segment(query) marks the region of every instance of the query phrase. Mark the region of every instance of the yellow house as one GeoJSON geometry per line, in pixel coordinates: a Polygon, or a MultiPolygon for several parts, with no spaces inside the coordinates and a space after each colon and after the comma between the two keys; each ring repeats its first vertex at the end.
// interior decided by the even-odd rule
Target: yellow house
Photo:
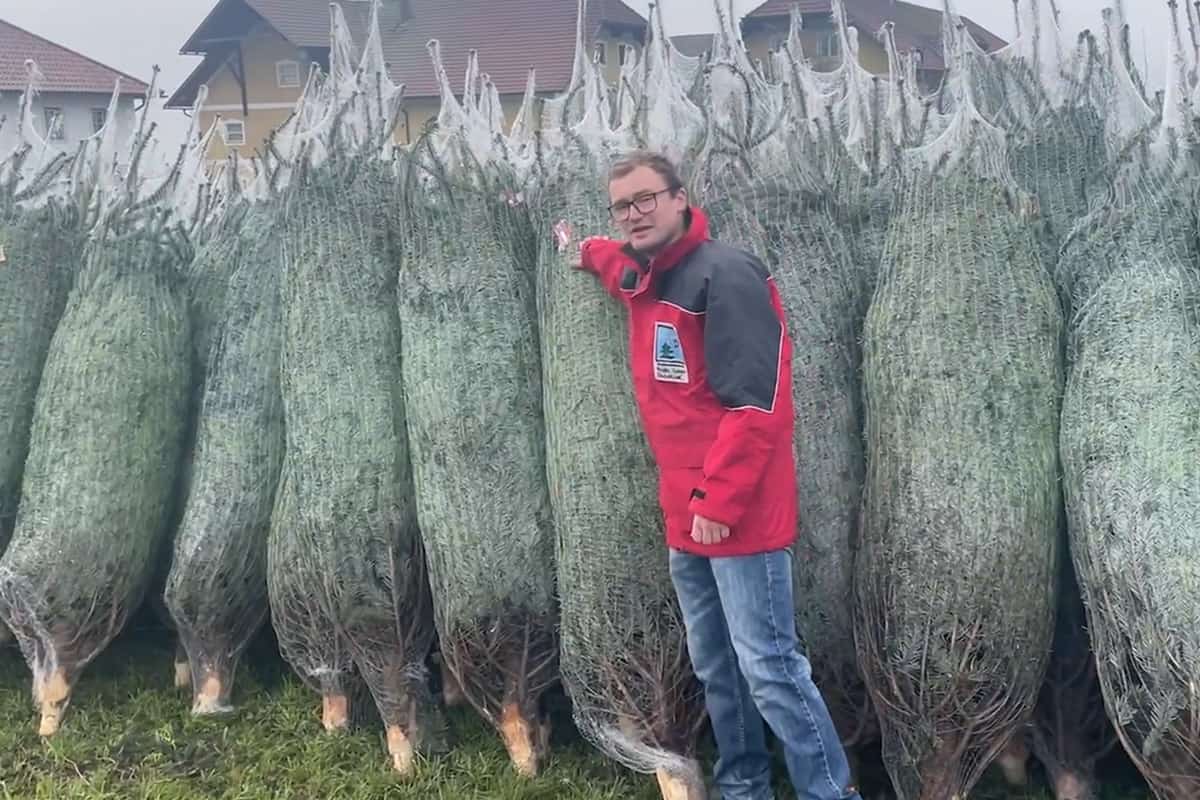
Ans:
{"type": "MultiPolygon", "coordinates": [[[[925,87],[932,88],[939,84],[945,71],[942,43],[942,12],[900,0],[843,0],[848,23],[858,30],[859,62],[870,72],[882,75],[888,72],[888,58],[880,33],[887,22],[892,22],[898,52],[911,53],[918,57],[918,78],[925,87]]],[[[755,59],[768,64],[768,54],[781,48],[790,31],[790,17],[793,8],[801,14],[802,24],[800,37],[804,54],[817,70],[827,71],[835,68],[841,61],[841,43],[834,24],[831,0],[766,0],[746,15],[741,22],[742,34],[747,49],[755,59]]],[[[964,18],[968,31],[983,49],[991,51],[1004,46],[1006,42],[969,19],[964,18]]]]}
{"type": "MultiPolygon", "coordinates": [[[[480,67],[498,89],[508,119],[515,114],[525,90],[529,68],[535,69],[539,95],[555,95],[568,87],[574,58],[577,20],[575,0],[386,0],[381,10],[381,29],[385,56],[392,79],[405,85],[405,109],[395,134],[398,142],[413,142],[440,107],[439,92],[427,43],[434,38],[440,42],[443,60],[455,91],[460,94],[470,51],[480,53],[480,67]]],[[[208,98],[202,110],[201,127],[207,128],[218,113],[223,121],[209,155],[221,159],[232,151],[251,156],[292,111],[313,64],[329,68],[330,9],[328,0],[220,0],[182,48],[184,54],[202,55],[204,59],[168,101],[167,108],[191,109],[202,86],[208,86],[208,98]]],[[[590,52],[603,63],[614,84],[623,60],[636,51],[645,38],[646,20],[619,0],[590,0],[584,29],[590,52]]],[[[342,0],[341,6],[357,42],[362,43],[372,9],[369,0],[342,0]]]]}

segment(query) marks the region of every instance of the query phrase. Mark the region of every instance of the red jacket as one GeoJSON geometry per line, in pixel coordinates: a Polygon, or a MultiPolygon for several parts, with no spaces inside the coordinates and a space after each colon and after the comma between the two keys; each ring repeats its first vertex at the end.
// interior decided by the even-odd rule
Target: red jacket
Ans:
{"type": "Polygon", "coordinates": [[[746,555],[785,548],[795,540],[797,527],[797,493],[792,442],[794,422],[791,383],[791,346],[779,293],[765,266],[752,255],[710,239],[705,213],[693,207],[686,236],[647,262],[627,244],[602,237],[585,240],[581,247],[582,267],[598,276],[607,290],[627,305],[634,383],[642,424],[658,466],[660,502],[664,513],[669,548],[706,556],[746,555]],[[716,545],[701,545],[690,538],[693,514],[728,525],[732,535],[716,545]]]}

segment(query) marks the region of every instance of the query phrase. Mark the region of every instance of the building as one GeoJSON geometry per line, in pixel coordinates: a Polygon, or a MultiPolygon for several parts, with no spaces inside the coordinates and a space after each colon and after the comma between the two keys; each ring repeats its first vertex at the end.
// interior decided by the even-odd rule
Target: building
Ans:
{"type": "MultiPolygon", "coordinates": [[[[382,5],[381,24],[384,52],[393,80],[405,84],[405,110],[397,131],[398,141],[413,142],[440,107],[439,91],[426,42],[439,39],[445,64],[458,92],[471,49],[479,50],[481,71],[487,74],[499,90],[508,116],[514,115],[524,94],[530,67],[536,68],[539,93],[551,95],[566,89],[571,76],[577,25],[575,0],[527,0],[506,3],[498,14],[496,0],[392,0],[382,5]]],[[[211,155],[220,159],[233,149],[249,155],[286,119],[299,96],[312,63],[328,68],[330,39],[330,8],[328,0],[220,0],[182,48],[184,54],[203,55],[201,63],[167,102],[167,108],[191,109],[202,84],[209,90],[200,125],[206,129],[218,113],[223,121],[211,155]]],[[[590,0],[584,31],[590,46],[615,83],[621,63],[644,42],[646,20],[619,0],[590,0]]],[[[342,9],[357,41],[362,42],[372,8],[368,0],[343,0],[342,9]]]]}
{"type": "MultiPolygon", "coordinates": [[[[572,70],[576,33],[576,0],[411,0],[389,0],[382,5],[381,25],[384,53],[393,80],[405,85],[406,106],[396,136],[401,143],[413,142],[440,107],[439,90],[426,44],[436,38],[455,89],[460,92],[470,50],[480,52],[480,68],[496,85],[510,120],[520,104],[530,67],[536,69],[538,93],[551,96],[567,88],[572,70]]],[[[329,69],[330,13],[328,0],[220,0],[182,48],[182,53],[203,56],[199,65],[168,101],[166,108],[191,109],[202,85],[210,91],[199,122],[205,130],[219,113],[223,124],[210,155],[221,159],[232,150],[251,155],[293,110],[313,63],[329,69]]],[[[941,12],[895,0],[845,0],[849,21],[860,30],[860,58],[865,67],[880,74],[887,72],[886,53],[876,34],[889,19],[896,23],[896,38],[901,51],[920,51],[922,81],[936,85],[944,69],[941,53],[941,12]]],[[[742,20],[743,35],[750,54],[762,61],[787,38],[793,4],[803,13],[805,51],[819,70],[837,65],[841,47],[833,25],[830,0],[766,0],[742,20]]],[[[590,0],[584,30],[590,52],[601,62],[615,85],[623,60],[637,53],[645,39],[647,20],[620,0],[590,0]]],[[[342,9],[357,41],[363,41],[372,8],[371,0],[342,0],[342,9]]],[[[712,36],[678,36],[673,41],[684,54],[696,56],[712,50],[712,36]]],[[[970,30],[989,51],[1004,44],[999,38],[970,21],[970,30]]]]}
{"type": "MultiPolygon", "coordinates": [[[[844,0],[847,22],[858,30],[859,62],[868,70],[876,74],[886,74],[889,68],[886,50],[880,33],[887,22],[894,22],[894,36],[900,54],[915,54],[918,58],[918,80],[928,89],[940,84],[946,68],[942,40],[942,11],[899,0],[844,0]]],[[[789,34],[791,9],[796,7],[802,15],[801,42],[805,55],[817,70],[828,70],[837,66],[841,59],[841,43],[834,24],[831,0],[766,0],[744,17],[741,24],[743,39],[753,57],[766,63],[769,52],[779,49],[789,34]]],[[[988,52],[1006,46],[1004,40],[964,16],[964,24],[979,46],[988,52]]]]}
{"type": "Polygon", "coordinates": [[[94,134],[105,124],[112,93],[119,79],[121,92],[116,123],[120,134],[127,135],[132,131],[135,107],[144,101],[149,86],[140,80],[98,62],[82,54],[0,19],[0,116],[8,121],[0,130],[0,156],[9,152],[17,143],[17,124],[21,96],[29,82],[25,61],[33,59],[43,76],[33,108],[35,125],[42,136],[55,148],[65,152],[74,152],[80,141],[94,134]]]}

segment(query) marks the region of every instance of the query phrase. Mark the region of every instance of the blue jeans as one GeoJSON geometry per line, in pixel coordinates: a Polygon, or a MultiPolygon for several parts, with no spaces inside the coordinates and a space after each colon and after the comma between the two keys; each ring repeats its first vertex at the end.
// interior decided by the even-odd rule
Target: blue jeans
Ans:
{"type": "Polygon", "coordinates": [[[724,800],[772,800],[770,761],[763,724],[764,719],[782,745],[791,782],[800,800],[861,800],[852,784],[847,758],[821,694],[813,682],[809,662],[800,651],[794,620],[791,551],[783,550],[749,556],[710,558],[670,551],[670,573],[684,616],[689,654],[696,674],[705,688],[706,705],[719,752],[714,781],[724,800]]]}

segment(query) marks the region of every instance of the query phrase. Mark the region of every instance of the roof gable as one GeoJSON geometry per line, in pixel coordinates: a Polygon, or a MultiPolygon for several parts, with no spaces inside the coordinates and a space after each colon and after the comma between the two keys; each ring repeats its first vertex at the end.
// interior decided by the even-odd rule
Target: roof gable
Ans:
{"type": "Polygon", "coordinates": [[[143,95],[150,89],[147,84],[125,73],[107,66],[78,52],[0,19],[0,91],[24,91],[29,83],[25,63],[29,59],[34,60],[45,78],[38,90],[44,92],[69,92],[111,94],[119,78],[121,95],[143,95]]]}

